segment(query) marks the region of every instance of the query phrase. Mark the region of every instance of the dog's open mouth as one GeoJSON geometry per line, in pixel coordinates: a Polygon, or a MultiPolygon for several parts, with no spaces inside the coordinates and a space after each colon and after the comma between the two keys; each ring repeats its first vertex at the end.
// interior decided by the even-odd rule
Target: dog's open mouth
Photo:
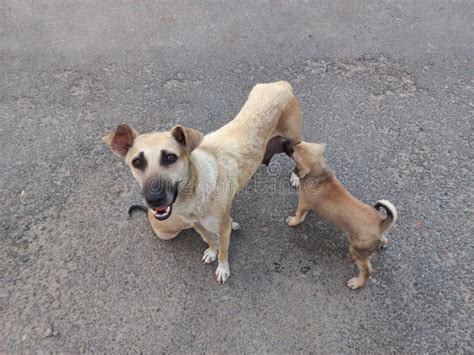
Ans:
{"type": "Polygon", "coordinates": [[[143,193],[148,208],[152,210],[155,218],[160,221],[165,220],[169,218],[172,212],[172,207],[177,197],[178,193],[178,187],[177,183],[173,184],[169,182],[157,180],[151,180],[145,185],[143,193]]]}
{"type": "Polygon", "coordinates": [[[171,215],[172,209],[172,205],[167,205],[169,206],[164,206],[157,208],[155,208],[153,209],[155,218],[158,220],[166,220],[171,215]]]}

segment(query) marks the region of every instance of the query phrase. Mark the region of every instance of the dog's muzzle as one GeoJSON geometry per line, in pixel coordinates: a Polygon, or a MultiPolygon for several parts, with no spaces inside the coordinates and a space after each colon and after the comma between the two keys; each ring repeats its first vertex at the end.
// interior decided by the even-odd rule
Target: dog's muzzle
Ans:
{"type": "Polygon", "coordinates": [[[172,206],[177,197],[178,193],[178,189],[177,184],[172,183],[157,179],[150,179],[145,185],[143,189],[143,194],[146,202],[149,207],[154,211],[154,215],[157,220],[165,220],[170,217],[172,210],[172,206]]]}

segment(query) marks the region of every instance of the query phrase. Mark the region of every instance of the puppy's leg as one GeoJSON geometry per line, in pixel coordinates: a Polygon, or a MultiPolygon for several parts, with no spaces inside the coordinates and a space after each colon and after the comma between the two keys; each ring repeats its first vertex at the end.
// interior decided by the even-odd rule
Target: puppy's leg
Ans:
{"type": "Polygon", "coordinates": [[[359,275],[356,277],[351,279],[347,282],[347,286],[352,289],[357,289],[363,286],[372,272],[372,268],[369,259],[355,259],[355,261],[359,271],[359,275]]]}
{"type": "Polygon", "coordinates": [[[363,286],[371,274],[372,272],[372,267],[370,261],[368,257],[362,257],[355,252],[351,245],[350,252],[353,257],[358,268],[359,274],[357,277],[351,279],[347,282],[347,286],[352,289],[357,289],[363,286]]]}
{"type": "Polygon", "coordinates": [[[218,283],[223,283],[227,280],[230,275],[230,269],[228,261],[228,249],[230,241],[230,237],[232,221],[228,215],[225,215],[221,220],[219,231],[219,247],[218,262],[218,266],[215,273],[216,277],[218,283]]]}
{"type": "Polygon", "coordinates": [[[288,226],[295,226],[302,222],[305,218],[307,214],[310,209],[310,207],[306,202],[301,199],[300,198],[295,216],[291,216],[287,217],[286,222],[288,226]]]}
{"type": "Polygon", "coordinates": [[[216,260],[218,251],[218,247],[216,243],[215,236],[210,232],[200,225],[198,224],[194,224],[193,226],[194,228],[199,234],[204,241],[208,244],[208,248],[205,251],[203,255],[202,261],[207,264],[214,262],[216,260]]]}

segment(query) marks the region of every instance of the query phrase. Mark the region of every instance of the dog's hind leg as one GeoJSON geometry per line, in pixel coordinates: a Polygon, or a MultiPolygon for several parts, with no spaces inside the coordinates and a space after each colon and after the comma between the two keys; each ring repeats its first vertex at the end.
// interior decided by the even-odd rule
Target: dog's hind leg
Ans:
{"type": "Polygon", "coordinates": [[[299,103],[295,96],[293,97],[287,106],[283,111],[278,121],[275,131],[276,135],[280,135],[289,141],[293,144],[299,144],[302,140],[302,136],[301,132],[302,126],[301,111],[299,103]]]}
{"type": "Polygon", "coordinates": [[[231,228],[233,231],[240,230],[241,227],[239,223],[238,223],[233,220],[232,221],[231,228]]]}
{"type": "MultiPolygon", "coordinates": [[[[276,132],[283,137],[288,140],[290,144],[294,145],[300,143],[302,140],[302,136],[301,132],[302,126],[301,111],[299,103],[295,96],[293,97],[288,105],[282,113],[276,128],[276,132]]],[[[299,179],[293,172],[290,178],[290,184],[294,187],[299,187],[299,179]]]]}
{"type": "Polygon", "coordinates": [[[292,187],[296,188],[300,186],[300,180],[298,176],[293,169],[290,179],[290,183],[292,187]]]}
{"type": "Polygon", "coordinates": [[[358,269],[359,273],[357,277],[351,279],[347,282],[347,286],[352,289],[357,289],[363,286],[372,273],[372,267],[369,258],[360,256],[354,249],[351,245],[350,252],[354,259],[358,269]]]}

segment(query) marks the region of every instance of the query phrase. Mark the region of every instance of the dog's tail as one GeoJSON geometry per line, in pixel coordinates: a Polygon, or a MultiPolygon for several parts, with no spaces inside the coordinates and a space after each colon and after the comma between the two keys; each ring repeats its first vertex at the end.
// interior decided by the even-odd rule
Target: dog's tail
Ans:
{"type": "Polygon", "coordinates": [[[387,215],[385,219],[382,221],[381,225],[381,229],[382,233],[386,232],[393,224],[396,221],[397,217],[397,211],[395,207],[392,203],[387,200],[379,200],[374,204],[374,208],[378,210],[381,207],[385,210],[387,215]]]}
{"type": "Polygon", "coordinates": [[[128,210],[128,214],[130,218],[132,217],[133,213],[133,211],[138,209],[139,210],[144,211],[142,212],[148,213],[148,208],[146,206],[138,204],[133,204],[129,206],[128,210]]]}

